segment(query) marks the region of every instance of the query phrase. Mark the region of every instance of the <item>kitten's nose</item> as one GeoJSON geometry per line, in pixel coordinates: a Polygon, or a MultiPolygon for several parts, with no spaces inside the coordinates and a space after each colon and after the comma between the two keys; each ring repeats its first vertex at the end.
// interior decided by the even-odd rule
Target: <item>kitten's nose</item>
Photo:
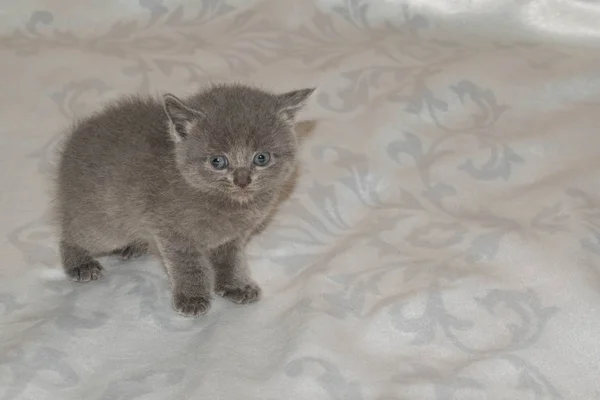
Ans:
{"type": "Polygon", "coordinates": [[[238,169],[240,170],[235,170],[233,176],[233,183],[241,188],[244,188],[248,186],[251,182],[250,171],[249,171],[245,169],[238,169]]]}

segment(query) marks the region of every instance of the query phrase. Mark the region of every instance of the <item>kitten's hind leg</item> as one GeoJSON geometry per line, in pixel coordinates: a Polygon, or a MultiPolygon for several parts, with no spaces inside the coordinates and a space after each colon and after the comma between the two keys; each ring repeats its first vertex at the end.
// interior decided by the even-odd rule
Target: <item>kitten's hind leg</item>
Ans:
{"type": "Polygon", "coordinates": [[[134,242],[122,248],[116,250],[111,253],[115,255],[118,255],[121,260],[125,261],[137,258],[147,253],[148,251],[148,244],[144,242],[134,242]]]}
{"type": "Polygon", "coordinates": [[[79,246],[68,243],[63,240],[60,243],[60,252],[63,265],[65,272],[71,280],[81,282],[86,282],[99,279],[102,275],[103,268],[100,263],[93,259],[89,252],[79,246]]]}

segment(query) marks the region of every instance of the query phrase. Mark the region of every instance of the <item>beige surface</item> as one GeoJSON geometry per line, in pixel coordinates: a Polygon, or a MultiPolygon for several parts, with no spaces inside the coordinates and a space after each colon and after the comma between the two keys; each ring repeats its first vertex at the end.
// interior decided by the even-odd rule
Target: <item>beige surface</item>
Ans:
{"type": "Polygon", "coordinates": [[[593,1],[480,0],[162,1],[28,1],[0,4],[0,239],[0,399],[286,399],[401,400],[410,399],[600,399],[600,174],[600,3],[593,1]],[[169,91],[183,95],[207,81],[246,81],[279,91],[318,84],[318,92],[302,117],[312,129],[303,135],[303,167],[298,186],[272,226],[251,244],[252,268],[266,295],[256,306],[240,308],[219,301],[209,316],[193,320],[178,317],[170,308],[167,281],[158,261],[148,258],[122,265],[111,259],[105,280],[87,285],[67,283],[59,268],[54,235],[48,225],[48,194],[55,141],[72,120],[125,93],[169,91]]]}

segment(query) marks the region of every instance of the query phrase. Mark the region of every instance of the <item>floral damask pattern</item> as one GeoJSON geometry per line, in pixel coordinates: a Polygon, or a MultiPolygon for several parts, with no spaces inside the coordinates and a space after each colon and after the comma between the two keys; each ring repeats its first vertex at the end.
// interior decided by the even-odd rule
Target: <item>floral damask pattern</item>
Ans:
{"type": "Polygon", "coordinates": [[[600,399],[600,208],[600,52],[600,8],[591,1],[462,0],[443,2],[420,0],[172,0],[31,2],[8,2],[0,13],[1,135],[0,286],[0,400],[33,399],[299,399],[379,400],[472,399],[600,399]],[[297,181],[270,225],[253,239],[249,251],[252,268],[266,295],[262,303],[240,308],[219,301],[209,315],[196,319],[181,318],[171,310],[166,279],[158,260],[148,257],[125,263],[107,258],[107,277],[93,284],[77,285],[65,280],[59,267],[50,201],[56,151],[69,123],[123,94],[172,92],[183,95],[213,81],[240,81],[278,90],[314,85],[319,86],[298,127],[303,160],[297,181]]]}

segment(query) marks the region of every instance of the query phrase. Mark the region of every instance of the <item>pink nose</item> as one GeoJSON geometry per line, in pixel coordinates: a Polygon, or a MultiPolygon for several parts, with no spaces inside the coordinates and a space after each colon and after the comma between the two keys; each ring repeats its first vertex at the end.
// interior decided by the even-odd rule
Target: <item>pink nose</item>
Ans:
{"type": "Polygon", "coordinates": [[[248,186],[251,182],[251,179],[249,171],[245,170],[236,170],[235,172],[234,170],[233,180],[234,184],[240,187],[240,188],[244,188],[248,186]]]}

